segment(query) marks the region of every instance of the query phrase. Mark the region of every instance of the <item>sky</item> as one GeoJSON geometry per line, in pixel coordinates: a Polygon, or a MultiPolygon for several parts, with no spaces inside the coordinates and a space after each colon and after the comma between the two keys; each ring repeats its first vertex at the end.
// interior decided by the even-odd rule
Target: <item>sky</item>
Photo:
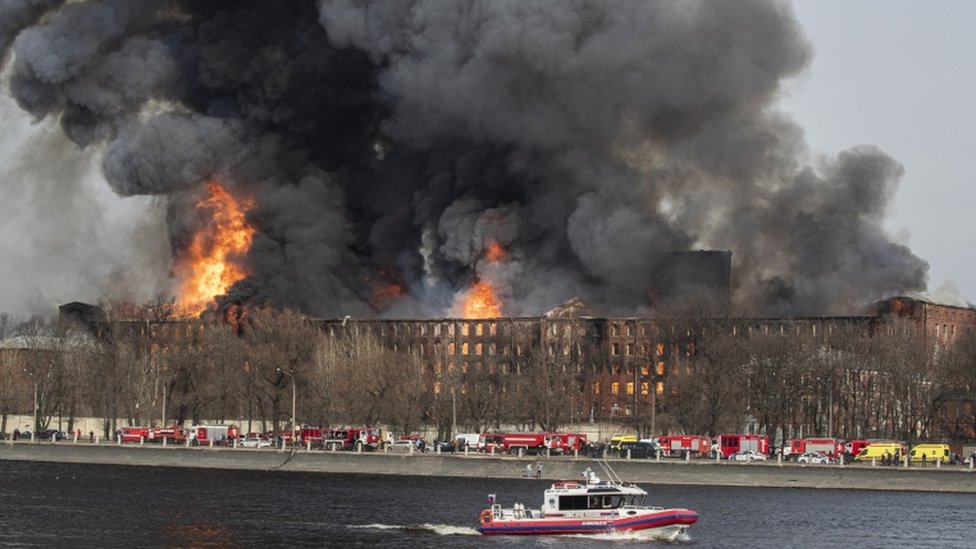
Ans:
{"type": "Polygon", "coordinates": [[[905,172],[891,208],[886,226],[892,235],[930,263],[929,292],[938,295],[955,292],[969,303],[976,302],[976,216],[972,215],[976,197],[976,63],[976,2],[969,0],[937,0],[924,2],[899,0],[795,0],[796,15],[816,50],[812,63],[800,77],[788,83],[782,105],[804,129],[812,152],[830,155],[860,144],[876,145],[903,165],[905,172]]]}
{"type": "MultiPolygon", "coordinates": [[[[785,84],[781,105],[804,129],[811,154],[829,157],[864,143],[876,146],[902,164],[905,171],[885,224],[895,239],[929,262],[929,291],[946,300],[956,297],[976,303],[976,243],[971,205],[976,203],[976,174],[972,168],[976,152],[976,79],[976,0],[934,0],[926,2],[898,0],[795,0],[796,16],[816,51],[809,68],[785,84]]],[[[121,198],[113,194],[98,172],[100,150],[79,151],[63,137],[55,121],[34,122],[14,105],[3,81],[0,96],[0,273],[0,280],[17,282],[0,285],[0,311],[20,316],[52,312],[57,305],[71,301],[99,301],[106,289],[141,288],[142,294],[129,296],[134,300],[147,299],[166,289],[153,286],[166,268],[168,248],[164,219],[148,197],[121,198]],[[50,230],[40,234],[30,230],[32,221],[42,216],[50,230]],[[100,242],[96,262],[89,247],[76,245],[80,239],[100,242]],[[31,185],[30,192],[6,193],[6,185],[31,185]],[[36,150],[58,151],[42,158],[36,150]]]]}

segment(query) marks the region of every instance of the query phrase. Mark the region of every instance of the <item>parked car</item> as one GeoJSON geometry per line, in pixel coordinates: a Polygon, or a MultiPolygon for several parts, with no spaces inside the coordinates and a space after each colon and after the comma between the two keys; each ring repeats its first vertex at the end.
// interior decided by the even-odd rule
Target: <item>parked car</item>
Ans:
{"type": "Polygon", "coordinates": [[[763,461],[767,459],[767,456],[753,450],[741,450],[730,455],[728,459],[731,461],[763,461]]]}
{"type": "Polygon", "coordinates": [[[239,446],[246,448],[268,448],[272,447],[272,442],[267,438],[255,436],[256,437],[250,437],[240,440],[239,446]]]}
{"type": "Polygon", "coordinates": [[[632,459],[639,459],[656,458],[661,452],[660,446],[656,443],[644,441],[636,442],[624,442],[620,444],[619,456],[622,458],[627,458],[629,449],[629,454],[632,459]]]}
{"type": "Polygon", "coordinates": [[[387,448],[392,452],[404,452],[417,451],[417,445],[414,441],[410,440],[397,440],[387,444],[387,448]]]}
{"type": "Polygon", "coordinates": [[[820,464],[828,464],[833,462],[830,457],[814,452],[806,452],[797,457],[797,463],[820,464]]]}

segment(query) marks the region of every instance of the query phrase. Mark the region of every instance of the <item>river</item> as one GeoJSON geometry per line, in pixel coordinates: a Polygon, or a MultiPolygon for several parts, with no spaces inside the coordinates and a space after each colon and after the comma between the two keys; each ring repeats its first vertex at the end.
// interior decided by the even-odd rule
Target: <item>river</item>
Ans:
{"type": "Polygon", "coordinates": [[[651,504],[695,509],[701,515],[686,539],[672,544],[648,541],[637,535],[586,537],[483,537],[473,528],[490,492],[506,507],[517,501],[536,507],[550,481],[521,479],[472,479],[171,468],[0,461],[0,546],[9,547],[375,547],[538,547],[679,546],[708,548],[907,547],[972,548],[976,539],[976,495],[925,493],[756,488],[647,486],[651,504]]]}

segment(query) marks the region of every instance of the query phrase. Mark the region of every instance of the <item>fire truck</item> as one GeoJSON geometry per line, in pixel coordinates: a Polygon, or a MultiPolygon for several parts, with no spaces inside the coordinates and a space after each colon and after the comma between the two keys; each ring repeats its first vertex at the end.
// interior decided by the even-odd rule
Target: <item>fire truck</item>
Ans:
{"type": "Polygon", "coordinates": [[[378,429],[368,428],[342,428],[323,431],[323,448],[327,450],[352,450],[361,451],[378,449],[380,442],[380,434],[378,429]]]}
{"type": "Polygon", "coordinates": [[[190,428],[188,436],[192,445],[225,445],[240,437],[240,429],[235,425],[195,425],[190,428]]]}
{"type": "Polygon", "coordinates": [[[519,452],[530,455],[545,453],[547,450],[556,454],[569,453],[579,449],[586,445],[586,436],[578,433],[526,432],[518,433],[484,433],[479,436],[478,450],[484,452],[518,454],[519,452]]]}
{"type": "Polygon", "coordinates": [[[312,448],[323,448],[325,437],[329,430],[320,428],[302,428],[299,433],[300,439],[303,444],[308,444],[312,448]]]}
{"type": "Polygon", "coordinates": [[[871,444],[872,441],[863,439],[858,439],[849,441],[844,445],[844,453],[851,458],[859,454],[861,450],[871,444]]]}
{"type": "Polygon", "coordinates": [[[835,439],[831,438],[805,438],[803,439],[789,439],[784,453],[785,458],[794,460],[801,455],[809,452],[822,454],[836,460],[840,453],[844,452],[844,445],[835,439]]]}
{"type": "Polygon", "coordinates": [[[718,449],[721,453],[723,459],[727,458],[731,455],[741,450],[751,450],[768,455],[769,451],[769,440],[767,435],[729,434],[723,434],[718,437],[718,449]]]}
{"type": "Polygon", "coordinates": [[[548,447],[555,453],[564,454],[569,454],[583,449],[587,443],[587,436],[582,433],[550,433],[549,438],[548,447]]]}
{"type": "Polygon", "coordinates": [[[121,428],[121,443],[131,442],[140,443],[140,442],[149,441],[149,435],[150,429],[146,427],[131,426],[121,428]]]}
{"type": "Polygon", "coordinates": [[[707,438],[702,436],[688,435],[663,435],[655,439],[666,456],[677,457],[682,457],[687,453],[694,457],[705,456],[710,452],[711,446],[711,441],[707,438]]]}
{"type": "Polygon", "coordinates": [[[181,443],[186,441],[186,435],[182,427],[175,425],[171,426],[165,427],[156,427],[148,429],[148,441],[157,442],[167,441],[175,443],[181,443]]]}

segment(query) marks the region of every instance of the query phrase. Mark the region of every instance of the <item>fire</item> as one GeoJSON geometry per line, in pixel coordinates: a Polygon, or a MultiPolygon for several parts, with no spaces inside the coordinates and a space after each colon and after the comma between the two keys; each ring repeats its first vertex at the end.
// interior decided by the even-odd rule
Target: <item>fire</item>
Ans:
{"type": "Polygon", "coordinates": [[[368,304],[376,311],[383,311],[389,308],[393,303],[404,295],[404,290],[399,284],[393,283],[388,284],[388,285],[374,289],[368,304]]]}
{"type": "Polygon", "coordinates": [[[254,231],[245,221],[245,212],[253,206],[252,200],[237,200],[214,180],[207,183],[207,197],[196,204],[198,211],[204,212],[208,218],[187,247],[184,256],[178,260],[175,270],[181,282],[177,299],[178,308],[189,313],[204,311],[216,296],[225,294],[232,284],[247,276],[246,269],[235,261],[249,249],[254,231]]]}
{"type": "Polygon", "coordinates": [[[493,288],[487,281],[478,280],[471,288],[464,299],[463,306],[463,317],[474,319],[500,317],[502,314],[501,307],[501,303],[496,296],[493,288]]]}
{"type": "Polygon", "coordinates": [[[497,262],[507,258],[508,252],[497,242],[491,242],[485,252],[485,259],[491,262],[497,262]]]}

